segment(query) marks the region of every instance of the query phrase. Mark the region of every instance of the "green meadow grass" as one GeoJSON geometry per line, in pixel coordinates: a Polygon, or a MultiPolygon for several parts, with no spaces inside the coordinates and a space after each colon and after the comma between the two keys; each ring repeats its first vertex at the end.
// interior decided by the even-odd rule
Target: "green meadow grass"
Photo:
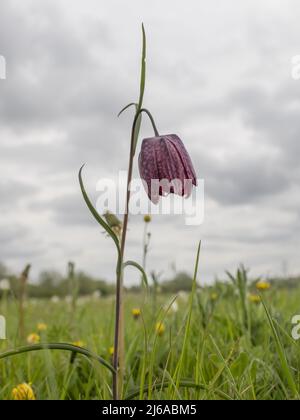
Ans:
{"type": "MultiPolygon", "coordinates": [[[[300,344],[291,338],[291,318],[300,311],[300,287],[295,289],[280,289],[273,285],[271,289],[262,293],[263,303],[249,303],[247,284],[237,278],[241,272],[229,283],[219,283],[212,287],[194,289],[190,295],[168,296],[158,295],[155,309],[151,294],[146,292],[139,294],[126,296],[126,376],[123,397],[129,399],[163,399],[272,400],[297,399],[300,386],[300,344]],[[137,319],[132,318],[131,309],[139,307],[143,315],[137,319]],[[163,334],[157,335],[156,323],[161,321],[165,327],[163,334]],[[174,311],[171,303],[176,298],[178,310],[174,311]]],[[[46,349],[0,359],[0,400],[10,399],[13,387],[24,382],[31,383],[37,398],[43,400],[51,399],[72,400],[111,399],[112,373],[97,360],[67,351],[46,349]]],[[[26,334],[36,332],[38,322],[45,322],[49,328],[41,336],[41,342],[64,343],[83,342],[85,348],[105,359],[108,363],[112,363],[109,347],[113,346],[114,298],[101,298],[96,300],[79,301],[75,314],[71,312],[70,305],[65,302],[54,303],[47,301],[26,302],[26,334]]],[[[8,303],[1,301],[0,312],[7,318],[7,341],[0,341],[0,353],[27,343],[20,343],[18,336],[18,311],[17,302],[12,301],[8,303]]]]}

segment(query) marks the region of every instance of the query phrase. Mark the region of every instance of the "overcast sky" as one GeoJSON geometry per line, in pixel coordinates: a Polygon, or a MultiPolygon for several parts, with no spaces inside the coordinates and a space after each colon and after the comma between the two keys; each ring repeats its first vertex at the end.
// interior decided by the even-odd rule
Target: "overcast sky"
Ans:
{"type": "MultiPolygon", "coordinates": [[[[114,176],[120,170],[126,170],[132,111],[117,119],[116,114],[124,104],[137,100],[141,43],[140,24],[145,23],[148,45],[145,105],[153,112],[161,133],[177,133],[183,140],[192,158],[198,177],[205,179],[205,223],[199,227],[186,227],[182,218],[155,216],[151,225],[152,239],[148,266],[169,276],[171,264],[175,261],[177,269],[192,272],[198,239],[203,239],[199,279],[208,281],[243,262],[253,275],[300,273],[300,193],[299,142],[300,120],[300,82],[291,78],[291,57],[300,54],[300,1],[253,0],[201,1],[153,0],[111,1],[87,0],[0,0],[0,52],[7,60],[7,80],[0,80],[0,260],[18,273],[26,262],[33,263],[33,278],[43,268],[64,271],[68,260],[73,260],[79,268],[99,277],[114,280],[115,249],[92,219],[82,200],[77,181],[78,168],[86,161],[85,178],[86,186],[94,199],[97,178],[114,176]]],[[[141,262],[142,217],[131,220],[128,237],[127,256],[141,262]]],[[[141,135],[152,135],[149,123],[145,122],[141,135]]],[[[127,271],[127,282],[133,282],[137,277],[133,271],[127,271]]]]}

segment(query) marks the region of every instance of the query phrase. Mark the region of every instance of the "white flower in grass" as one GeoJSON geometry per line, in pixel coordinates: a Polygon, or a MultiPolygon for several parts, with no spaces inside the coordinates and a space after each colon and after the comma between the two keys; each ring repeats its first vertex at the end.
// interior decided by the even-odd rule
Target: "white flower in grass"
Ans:
{"type": "Polygon", "coordinates": [[[171,308],[171,310],[173,313],[177,313],[179,308],[178,303],[176,300],[172,303],[170,310],[171,308]]]}
{"type": "Polygon", "coordinates": [[[78,298],[77,303],[79,306],[84,305],[90,301],[90,296],[82,296],[78,298]]]}
{"type": "Polygon", "coordinates": [[[0,290],[5,291],[11,290],[10,289],[10,283],[8,279],[2,279],[0,282],[0,290]]]}
{"type": "Polygon", "coordinates": [[[72,301],[72,296],[71,295],[67,295],[65,298],[65,302],[67,303],[71,303],[72,301]]]}
{"type": "Polygon", "coordinates": [[[29,304],[32,306],[37,306],[39,302],[37,299],[33,298],[32,297],[29,301],[29,304]]]}
{"type": "Polygon", "coordinates": [[[96,300],[100,299],[102,295],[100,290],[95,290],[97,291],[94,291],[92,295],[92,299],[96,300]]]}
{"type": "Polygon", "coordinates": [[[182,300],[184,303],[188,302],[189,294],[185,291],[182,290],[178,292],[178,299],[182,300]]]}
{"type": "Polygon", "coordinates": [[[176,300],[174,300],[170,306],[170,303],[166,304],[164,307],[164,309],[170,313],[177,313],[179,308],[178,304],[176,300]]]}

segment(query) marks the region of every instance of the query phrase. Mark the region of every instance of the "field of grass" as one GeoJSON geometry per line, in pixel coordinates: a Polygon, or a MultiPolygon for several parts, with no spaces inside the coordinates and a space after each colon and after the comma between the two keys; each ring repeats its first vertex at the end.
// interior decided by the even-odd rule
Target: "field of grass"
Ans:
{"type": "MultiPolygon", "coordinates": [[[[127,295],[125,308],[126,330],[126,376],[124,384],[123,399],[210,399],[261,400],[298,399],[300,388],[300,352],[299,343],[293,340],[291,320],[295,314],[300,313],[300,287],[294,289],[280,288],[273,284],[270,289],[261,292],[255,291],[255,296],[262,295],[262,301],[253,297],[253,285],[246,284],[246,275],[242,270],[227,283],[217,283],[214,287],[196,288],[190,294],[180,293],[176,296],[158,295],[155,303],[150,292],[127,295]],[[132,308],[142,309],[135,319],[132,314],[132,308]]],[[[43,349],[0,359],[0,400],[12,399],[12,388],[21,383],[31,383],[37,399],[87,400],[94,399],[112,399],[112,372],[98,360],[68,351],[43,349]]],[[[74,343],[103,358],[108,364],[112,363],[114,323],[114,298],[106,298],[79,300],[74,314],[69,303],[61,301],[56,303],[42,300],[26,302],[25,335],[37,332],[37,323],[47,324],[47,330],[39,332],[41,343],[74,343]]],[[[0,312],[7,319],[7,340],[0,342],[0,353],[26,344],[26,337],[22,344],[18,336],[18,302],[1,300],[0,312]]]]}

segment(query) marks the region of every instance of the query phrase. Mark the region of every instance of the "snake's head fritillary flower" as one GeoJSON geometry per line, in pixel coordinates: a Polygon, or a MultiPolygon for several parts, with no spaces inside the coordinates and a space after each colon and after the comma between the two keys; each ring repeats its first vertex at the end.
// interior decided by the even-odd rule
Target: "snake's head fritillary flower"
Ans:
{"type": "Polygon", "coordinates": [[[191,193],[193,185],[197,186],[196,174],[190,157],[181,139],[176,134],[170,134],[143,139],[141,150],[139,157],[139,167],[140,175],[146,184],[148,197],[156,205],[159,200],[159,196],[165,196],[171,193],[188,197],[191,193]]]}
{"type": "Polygon", "coordinates": [[[17,385],[12,391],[12,396],[13,400],[36,400],[34,392],[31,386],[31,384],[24,383],[17,385]]]}

